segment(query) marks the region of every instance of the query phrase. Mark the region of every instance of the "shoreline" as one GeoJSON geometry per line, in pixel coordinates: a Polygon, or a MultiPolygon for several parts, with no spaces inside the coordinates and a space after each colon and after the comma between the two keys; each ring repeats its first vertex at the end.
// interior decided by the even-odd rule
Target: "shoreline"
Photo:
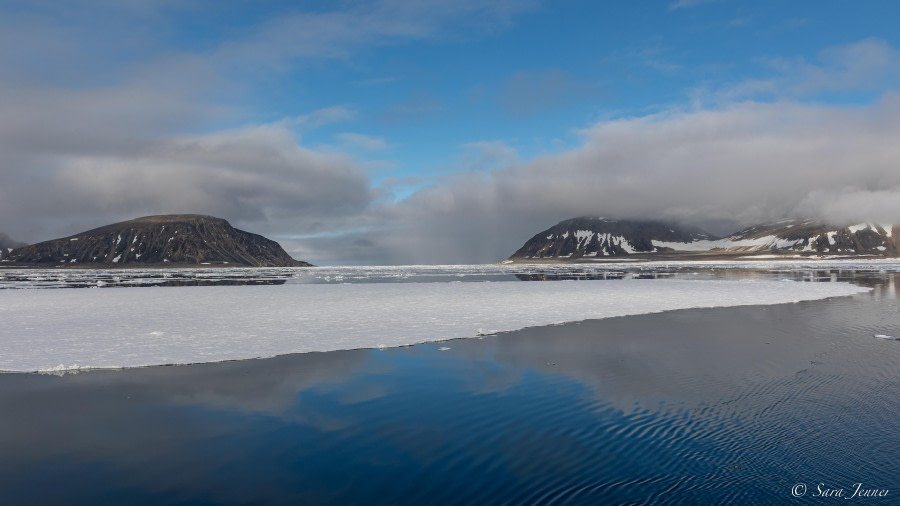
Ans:
{"type": "Polygon", "coordinates": [[[737,253],[726,253],[687,252],[677,253],[632,254],[619,257],[585,257],[573,259],[549,258],[509,258],[491,263],[477,264],[343,265],[312,265],[256,266],[240,264],[220,263],[178,264],[174,263],[87,264],[60,263],[56,264],[17,264],[0,260],[0,269],[45,270],[81,270],[88,271],[145,269],[149,270],[232,269],[296,269],[300,270],[320,268],[329,269],[351,269],[370,268],[374,269],[405,268],[441,268],[463,266],[489,266],[504,267],[569,265],[574,266],[603,266],[609,264],[651,265],[655,264],[702,265],[721,263],[739,265],[747,263],[755,263],[808,262],[813,265],[822,262],[836,263],[851,262],[900,263],[900,257],[892,257],[880,255],[852,255],[848,254],[816,255],[766,253],[754,254],[745,252],[737,253]]]}

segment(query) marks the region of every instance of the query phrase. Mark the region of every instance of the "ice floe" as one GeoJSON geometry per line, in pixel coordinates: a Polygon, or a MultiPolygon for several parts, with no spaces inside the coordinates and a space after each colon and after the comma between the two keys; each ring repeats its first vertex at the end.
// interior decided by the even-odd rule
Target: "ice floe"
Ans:
{"type": "Polygon", "coordinates": [[[784,303],[855,294],[869,290],[851,284],[758,280],[625,279],[613,281],[372,283],[255,285],[61,290],[0,290],[0,371],[60,370],[60,364],[79,364],[79,368],[113,368],[220,361],[274,356],[289,353],[400,346],[575,321],[690,308],[784,303]]]}

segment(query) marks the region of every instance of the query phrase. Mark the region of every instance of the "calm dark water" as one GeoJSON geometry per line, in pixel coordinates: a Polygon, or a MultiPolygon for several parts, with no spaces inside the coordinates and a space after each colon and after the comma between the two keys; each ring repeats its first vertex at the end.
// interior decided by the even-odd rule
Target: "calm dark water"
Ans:
{"type": "Polygon", "coordinates": [[[814,280],[851,279],[876,289],[865,295],[789,305],[693,310],[586,322],[406,348],[305,354],[262,360],[51,376],[27,374],[0,374],[0,504],[495,504],[723,504],[841,503],[842,497],[814,497],[820,487],[853,493],[855,485],[889,491],[885,498],[853,498],[861,503],[900,504],[900,341],[873,338],[877,334],[900,336],[900,276],[875,272],[810,271],[776,274],[783,277],[814,280]],[[804,498],[792,497],[798,483],[808,487],[804,498]]]}

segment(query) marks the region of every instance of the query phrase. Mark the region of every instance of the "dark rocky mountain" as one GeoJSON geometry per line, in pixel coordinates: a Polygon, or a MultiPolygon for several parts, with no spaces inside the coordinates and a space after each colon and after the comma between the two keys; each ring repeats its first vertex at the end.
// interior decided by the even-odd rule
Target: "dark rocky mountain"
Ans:
{"type": "Polygon", "coordinates": [[[836,226],[810,220],[798,220],[788,219],[747,228],[722,240],[718,248],[726,251],[748,252],[800,253],[814,255],[873,255],[894,257],[900,255],[900,236],[894,234],[895,225],[889,224],[864,223],[848,226],[836,226]]]}
{"type": "Polygon", "coordinates": [[[638,253],[652,253],[666,251],[673,251],[673,245],[688,244],[698,241],[709,241],[717,238],[697,228],[681,226],[657,221],[623,220],[587,217],[581,217],[563,221],[552,227],[537,234],[512,255],[511,259],[573,259],[597,257],[620,256],[638,253]]]}
{"type": "Polygon", "coordinates": [[[4,233],[0,233],[0,260],[9,254],[13,249],[21,247],[26,245],[26,244],[14,240],[4,233]]]}
{"type": "Polygon", "coordinates": [[[862,223],[850,226],[836,226],[808,220],[784,220],[750,227],[720,240],[697,229],[675,226],[653,221],[611,220],[599,218],[577,218],[564,221],[536,235],[513,255],[509,260],[540,259],[574,260],[613,256],[634,255],[645,258],[662,257],[714,256],[729,257],[771,255],[816,257],[849,256],[871,256],[894,257],[900,256],[900,228],[890,224],[862,223]]]}
{"type": "Polygon", "coordinates": [[[119,267],[139,265],[164,265],[168,266],[201,265],[275,267],[311,266],[307,263],[295,260],[287,254],[278,243],[259,235],[235,229],[224,219],[199,215],[163,215],[145,217],[101,227],[71,236],[13,249],[2,261],[14,264],[104,267],[119,267]]]}

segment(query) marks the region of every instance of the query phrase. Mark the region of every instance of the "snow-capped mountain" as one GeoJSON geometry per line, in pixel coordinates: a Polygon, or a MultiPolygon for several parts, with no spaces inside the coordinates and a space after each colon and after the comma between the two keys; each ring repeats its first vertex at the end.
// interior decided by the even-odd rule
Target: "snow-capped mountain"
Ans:
{"type": "Polygon", "coordinates": [[[783,252],[836,255],[864,255],[897,256],[900,252],[898,236],[894,234],[894,225],[886,223],[863,223],[847,226],[835,226],[809,220],[798,220],[788,219],[747,228],[719,241],[713,241],[708,244],[696,244],[692,246],[715,250],[738,252],[783,252]]]}
{"type": "Polygon", "coordinates": [[[717,238],[697,228],[680,226],[656,221],[622,220],[603,218],[581,217],[563,221],[533,237],[513,255],[510,259],[547,259],[551,258],[568,259],[619,256],[637,253],[651,253],[674,250],[701,241],[709,242],[717,238]]]}
{"type": "Polygon", "coordinates": [[[724,238],[716,238],[696,229],[670,226],[658,222],[578,218],[564,221],[532,238],[510,258],[515,259],[580,259],[594,257],[640,254],[647,259],[662,253],[667,255],[678,254],[743,256],[764,254],[818,256],[900,256],[900,228],[895,235],[895,226],[887,223],[864,223],[848,226],[835,226],[808,220],[784,220],[750,227],[724,238]]]}
{"type": "Polygon", "coordinates": [[[225,220],[209,216],[193,215],[163,215],[145,217],[105,226],[68,237],[43,242],[14,249],[0,261],[18,264],[50,264],[71,266],[112,267],[140,264],[247,266],[267,267],[286,266],[310,266],[305,262],[297,261],[288,255],[278,243],[262,236],[235,229],[225,220]]]}

